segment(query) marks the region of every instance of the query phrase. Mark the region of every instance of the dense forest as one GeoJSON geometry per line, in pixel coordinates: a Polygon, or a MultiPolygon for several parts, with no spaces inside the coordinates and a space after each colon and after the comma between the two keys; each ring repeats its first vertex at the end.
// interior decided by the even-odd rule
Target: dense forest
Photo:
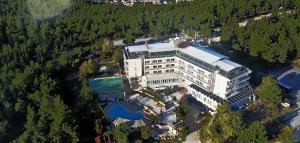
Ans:
{"type": "Polygon", "coordinates": [[[210,36],[213,28],[221,27],[223,40],[232,43],[233,48],[247,52],[252,55],[259,56],[271,62],[279,62],[283,63],[290,59],[300,56],[300,19],[298,14],[300,5],[299,0],[234,0],[230,1],[218,0],[195,0],[194,2],[163,5],[138,5],[131,7],[120,5],[94,4],[78,0],[59,4],[54,4],[49,1],[44,4],[28,0],[0,0],[0,60],[1,64],[0,75],[0,142],[58,142],[93,142],[95,136],[94,123],[101,115],[96,111],[91,99],[92,93],[88,89],[86,80],[82,79],[78,80],[77,86],[80,87],[78,95],[68,92],[70,87],[65,87],[65,79],[71,71],[78,70],[80,64],[86,56],[93,53],[95,43],[104,38],[115,39],[123,38],[129,42],[137,37],[159,35],[170,35],[184,30],[191,33],[197,31],[204,37],[210,36]],[[237,27],[237,22],[268,12],[273,12],[274,16],[257,21],[250,21],[246,27],[237,27]],[[287,10],[295,10],[295,14],[278,14],[287,10]]]}

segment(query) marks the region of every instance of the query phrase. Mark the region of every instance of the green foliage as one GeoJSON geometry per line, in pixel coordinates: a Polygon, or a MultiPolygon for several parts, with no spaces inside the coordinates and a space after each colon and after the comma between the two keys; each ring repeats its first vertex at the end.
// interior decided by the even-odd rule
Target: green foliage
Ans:
{"type": "Polygon", "coordinates": [[[116,62],[120,63],[123,59],[123,50],[120,48],[116,49],[115,48],[113,55],[113,60],[116,62]]]}
{"type": "Polygon", "coordinates": [[[100,49],[102,53],[106,56],[108,56],[113,52],[113,48],[114,44],[113,46],[113,41],[109,39],[103,39],[99,41],[97,41],[95,45],[97,49],[100,49]]]}
{"type": "Polygon", "coordinates": [[[182,139],[180,140],[185,140],[185,139],[189,132],[188,131],[188,127],[185,125],[181,125],[177,127],[176,128],[178,132],[178,138],[182,139]]]}
{"type": "Polygon", "coordinates": [[[236,112],[232,112],[228,104],[220,104],[217,109],[217,113],[212,117],[208,116],[204,122],[204,126],[200,129],[200,136],[201,140],[205,142],[208,141],[217,142],[217,143],[226,141],[228,142],[232,142],[236,137],[242,127],[242,123],[241,116],[240,114],[236,112]]]}
{"type": "Polygon", "coordinates": [[[95,63],[94,64],[93,60],[89,59],[90,60],[85,61],[80,65],[79,70],[80,77],[81,79],[84,78],[89,75],[94,75],[92,74],[96,73],[96,69],[97,71],[95,63]]]}
{"type": "Polygon", "coordinates": [[[281,12],[280,15],[273,12],[273,16],[269,18],[265,18],[256,21],[252,20],[248,21],[247,27],[229,26],[233,23],[224,24],[222,31],[222,39],[229,41],[232,39],[233,43],[235,49],[249,52],[250,55],[255,56],[261,57],[270,62],[274,62],[283,63],[287,62],[289,57],[293,58],[294,56],[299,57],[299,40],[300,34],[297,30],[300,26],[298,17],[294,16],[281,12]]]}
{"type": "Polygon", "coordinates": [[[150,138],[152,130],[152,128],[148,126],[143,126],[145,127],[140,128],[141,134],[141,138],[144,140],[148,140],[150,138]]]}
{"type": "Polygon", "coordinates": [[[286,127],[282,129],[280,135],[279,133],[278,141],[282,143],[293,143],[295,140],[295,136],[294,138],[295,133],[295,129],[288,127],[286,127]]]}
{"type": "Polygon", "coordinates": [[[71,61],[70,57],[67,52],[62,52],[59,57],[58,62],[58,63],[62,68],[66,68],[71,62],[70,59],[71,61]]]}
{"type": "Polygon", "coordinates": [[[129,135],[130,128],[129,124],[125,123],[123,123],[117,126],[117,127],[113,129],[113,134],[114,138],[118,141],[116,142],[123,143],[127,143],[128,141],[128,133],[129,135]]]}
{"type": "Polygon", "coordinates": [[[80,94],[84,102],[88,103],[92,101],[93,97],[93,91],[89,88],[88,83],[89,82],[85,79],[81,81],[81,85],[80,94]]]}
{"type": "MultiPolygon", "coordinates": [[[[75,64],[85,60],[87,55],[93,57],[92,52],[100,52],[99,56],[104,59],[111,56],[113,44],[112,39],[123,39],[128,42],[132,42],[138,36],[168,35],[176,33],[182,30],[197,32],[204,36],[209,36],[213,28],[222,26],[222,37],[228,41],[232,40],[236,48],[264,58],[272,62],[285,62],[294,56],[300,57],[299,15],[285,15],[273,17],[254,22],[250,21],[246,28],[237,28],[236,22],[270,11],[279,12],[297,7],[298,13],[300,5],[298,0],[284,1],[247,1],[201,0],[185,3],[162,5],[140,5],[129,7],[119,5],[91,4],[85,1],[77,0],[70,7],[70,0],[49,0],[45,1],[37,0],[1,0],[0,5],[0,61],[1,65],[0,72],[0,140],[7,142],[77,142],[79,137],[85,137],[84,123],[94,124],[94,120],[100,118],[101,114],[97,112],[96,107],[84,104],[79,110],[77,106],[71,108],[77,120],[81,135],[77,135],[75,124],[66,103],[73,102],[73,97],[68,93],[69,87],[65,84],[65,78],[69,77],[68,72],[74,71],[75,64]],[[105,38],[111,39],[101,40],[99,48],[96,41],[105,38]],[[96,45],[97,49],[90,48],[96,45]]],[[[91,92],[88,87],[87,82],[78,88],[83,96],[90,102],[91,92]]],[[[233,133],[230,128],[220,128],[230,132],[223,135],[229,136],[233,133]]],[[[94,141],[92,132],[86,139],[93,138],[89,142],[94,141]]],[[[227,120],[219,124],[231,123],[231,120],[227,120]]],[[[87,130],[94,132],[93,125],[87,130]]],[[[181,108],[182,113],[186,112],[186,108],[181,108]]],[[[115,56],[115,60],[119,59],[119,56],[115,56]]]]}
{"type": "Polygon", "coordinates": [[[188,111],[188,101],[187,96],[183,96],[180,100],[178,110],[176,114],[177,115],[179,119],[184,119],[188,111]]]}
{"type": "Polygon", "coordinates": [[[0,137],[1,139],[3,135],[4,137],[5,132],[6,133],[8,122],[5,120],[1,121],[0,122],[0,137]]]}
{"type": "Polygon", "coordinates": [[[123,42],[126,43],[133,43],[135,41],[135,37],[130,33],[127,33],[124,38],[123,42]]]}
{"type": "Polygon", "coordinates": [[[268,104],[277,105],[281,103],[281,99],[282,99],[281,95],[281,91],[277,84],[277,80],[270,76],[263,78],[262,82],[259,86],[257,90],[257,94],[259,98],[260,99],[266,104],[268,104]]]}
{"type": "Polygon", "coordinates": [[[254,122],[247,128],[245,128],[238,132],[237,142],[240,143],[267,143],[267,135],[266,137],[267,132],[266,132],[265,128],[262,123],[258,122],[254,122]]]}
{"type": "Polygon", "coordinates": [[[241,117],[241,115],[235,112],[230,111],[230,106],[227,104],[221,104],[217,109],[217,113],[215,118],[219,127],[219,131],[223,136],[225,140],[231,137],[237,136],[236,135],[241,128],[242,124],[241,117]]]}
{"type": "Polygon", "coordinates": [[[97,134],[97,135],[101,135],[103,129],[102,124],[102,120],[101,119],[97,119],[96,121],[95,119],[95,130],[97,134]]]}

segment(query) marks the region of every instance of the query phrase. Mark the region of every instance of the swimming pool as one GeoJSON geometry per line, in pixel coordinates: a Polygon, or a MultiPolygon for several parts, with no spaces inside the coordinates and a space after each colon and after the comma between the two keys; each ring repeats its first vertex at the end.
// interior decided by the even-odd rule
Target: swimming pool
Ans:
{"type": "Polygon", "coordinates": [[[144,119],[144,117],[141,113],[133,112],[129,112],[126,106],[122,104],[116,104],[114,105],[113,105],[107,109],[107,114],[111,121],[112,120],[113,120],[119,117],[125,119],[132,120],[130,121],[144,119]]]}
{"type": "Polygon", "coordinates": [[[119,77],[110,77],[100,78],[94,79],[89,81],[89,84],[90,88],[94,90],[98,93],[106,93],[123,92],[124,90],[124,88],[122,76],[117,76],[119,77]]]}

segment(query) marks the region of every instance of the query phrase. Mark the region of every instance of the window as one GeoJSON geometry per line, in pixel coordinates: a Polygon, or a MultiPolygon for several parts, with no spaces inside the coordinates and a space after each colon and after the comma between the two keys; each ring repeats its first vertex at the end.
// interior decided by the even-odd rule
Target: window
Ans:
{"type": "Polygon", "coordinates": [[[158,65],[158,68],[162,68],[162,65],[158,65]]]}
{"type": "Polygon", "coordinates": [[[163,72],[161,71],[156,72],[159,74],[160,74],[163,72]]]}
{"type": "Polygon", "coordinates": [[[190,69],[192,69],[195,68],[191,65],[188,65],[189,70],[190,69]]]}
{"type": "Polygon", "coordinates": [[[170,67],[169,63],[168,65],[167,63],[166,67],[170,67]]]}
{"type": "Polygon", "coordinates": [[[174,67],[176,65],[172,64],[171,63],[171,67],[174,67]]]}
{"type": "Polygon", "coordinates": [[[200,74],[204,74],[205,72],[199,69],[198,70],[198,71],[200,74]]]}
{"type": "Polygon", "coordinates": [[[197,78],[203,80],[204,80],[204,77],[203,77],[199,75],[197,75],[197,78]]]}
{"type": "Polygon", "coordinates": [[[174,69],[171,69],[170,72],[174,72],[174,69]]]}
{"type": "Polygon", "coordinates": [[[158,63],[162,63],[162,60],[158,60],[158,63]]]}
{"type": "Polygon", "coordinates": [[[157,68],[157,66],[153,66],[153,68],[157,68]]]}
{"type": "Polygon", "coordinates": [[[150,72],[145,72],[145,75],[148,75],[149,73],[150,72]]]}
{"type": "Polygon", "coordinates": [[[149,66],[145,66],[145,69],[149,69],[149,66]]]}
{"type": "Polygon", "coordinates": [[[174,62],[175,60],[176,59],[171,59],[171,62],[174,62]]]}
{"type": "Polygon", "coordinates": [[[166,70],[166,73],[170,72],[168,71],[170,70],[166,70]]]}
{"type": "Polygon", "coordinates": [[[153,71],[154,74],[157,74],[157,71],[153,71]]]}
{"type": "Polygon", "coordinates": [[[172,60],[168,59],[165,61],[169,62],[172,60]]]}
{"type": "Polygon", "coordinates": [[[157,60],[153,60],[152,63],[157,63],[157,60]]]}
{"type": "Polygon", "coordinates": [[[145,61],[146,64],[150,64],[150,61],[145,61]]]}

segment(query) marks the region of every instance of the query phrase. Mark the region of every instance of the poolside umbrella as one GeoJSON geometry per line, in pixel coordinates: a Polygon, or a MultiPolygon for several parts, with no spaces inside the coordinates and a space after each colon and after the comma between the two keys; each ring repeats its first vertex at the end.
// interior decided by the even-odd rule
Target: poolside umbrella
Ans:
{"type": "Polygon", "coordinates": [[[138,120],[135,120],[134,124],[130,127],[137,128],[142,127],[147,125],[145,123],[142,119],[138,120]]]}
{"type": "Polygon", "coordinates": [[[114,126],[117,126],[121,124],[129,121],[130,120],[126,119],[118,117],[119,118],[116,118],[113,122],[114,126]]]}

